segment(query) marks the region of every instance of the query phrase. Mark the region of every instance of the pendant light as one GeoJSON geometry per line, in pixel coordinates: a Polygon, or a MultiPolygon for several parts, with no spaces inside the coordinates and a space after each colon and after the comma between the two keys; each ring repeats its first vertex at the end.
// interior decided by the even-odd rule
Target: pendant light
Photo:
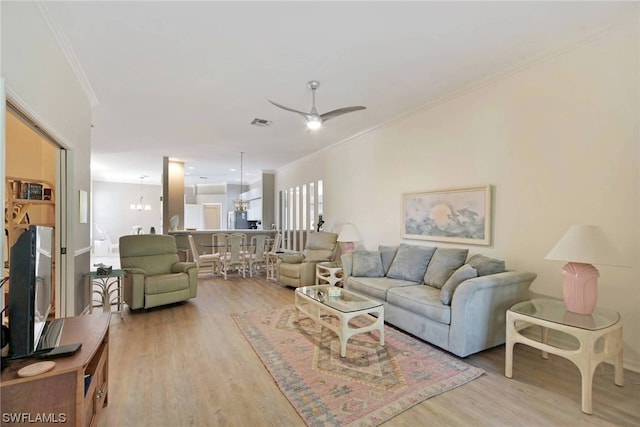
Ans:
{"type": "Polygon", "coordinates": [[[245,153],[241,151],[240,156],[240,180],[239,199],[235,201],[234,202],[234,207],[236,211],[243,212],[247,210],[247,206],[246,202],[244,202],[242,198],[243,182],[243,158],[245,153]]]}
{"type": "Polygon", "coordinates": [[[148,204],[144,204],[143,195],[143,180],[148,176],[141,176],[140,179],[140,195],[138,203],[130,204],[130,210],[134,210],[143,211],[141,210],[150,211],[152,207],[148,204]]]}

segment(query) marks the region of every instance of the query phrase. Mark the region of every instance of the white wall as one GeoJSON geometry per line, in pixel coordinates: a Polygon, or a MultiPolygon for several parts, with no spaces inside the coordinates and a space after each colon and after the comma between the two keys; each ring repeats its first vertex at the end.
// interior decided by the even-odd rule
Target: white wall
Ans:
{"type": "MultiPolygon", "coordinates": [[[[640,371],[639,188],[639,67],[638,24],[636,16],[632,23],[518,70],[493,79],[370,132],[277,170],[276,191],[318,179],[324,179],[325,230],[337,230],[340,224],[352,221],[360,230],[365,248],[376,249],[378,244],[396,244],[401,242],[401,193],[488,184],[494,185],[493,242],[491,246],[470,247],[472,252],[505,259],[508,268],[536,272],[538,277],[532,286],[532,291],[561,298],[561,262],[543,260],[545,255],[572,224],[598,224],[615,241],[631,268],[598,266],[601,274],[599,306],[618,310],[624,319],[624,359],[626,367],[640,371]]],[[[407,241],[416,244],[434,245],[431,241],[407,241]]]]}
{"type": "Polygon", "coordinates": [[[1,38],[2,76],[5,80],[7,99],[19,108],[68,150],[70,168],[67,172],[67,182],[63,184],[66,188],[68,197],[68,215],[63,219],[68,235],[66,264],[67,274],[64,285],[70,289],[65,298],[66,305],[55,314],[73,315],[75,310],[75,287],[83,285],[82,272],[88,271],[89,265],[88,258],[82,254],[89,251],[89,224],[81,224],[78,220],[78,190],[89,191],[90,182],[91,114],[90,104],[78,80],[47,23],[46,14],[35,2],[2,2],[1,26],[1,38]]]}
{"type": "Polygon", "coordinates": [[[117,243],[120,236],[132,234],[132,226],[141,225],[145,234],[149,233],[151,227],[155,227],[157,233],[162,234],[161,218],[162,214],[160,198],[162,190],[160,185],[147,185],[93,181],[92,188],[91,202],[93,207],[92,219],[94,238],[96,238],[96,227],[110,235],[113,243],[117,243]],[[151,205],[151,210],[147,211],[130,210],[130,205],[138,203],[141,193],[143,197],[143,203],[151,205]]]}

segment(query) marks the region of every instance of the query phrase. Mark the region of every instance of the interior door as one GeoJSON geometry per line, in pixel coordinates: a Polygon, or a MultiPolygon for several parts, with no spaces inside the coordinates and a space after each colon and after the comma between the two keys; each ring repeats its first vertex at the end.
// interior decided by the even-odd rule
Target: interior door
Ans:
{"type": "Polygon", "coordinates": [[[211,230],[216,230],[221,229],[221,204],[203,204],[204,220],[204,229],[211,230]]]}

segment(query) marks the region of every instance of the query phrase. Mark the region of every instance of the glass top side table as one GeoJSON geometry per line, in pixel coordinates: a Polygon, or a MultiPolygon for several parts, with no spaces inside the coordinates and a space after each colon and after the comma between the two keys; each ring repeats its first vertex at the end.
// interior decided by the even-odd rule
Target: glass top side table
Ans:
{"type": "Polygon", "coordinates": [[[524,301],[519,303],[510,308],[510,311],[548,321],[564,325],[590,330],[599,330],[613,325],[620,320],[620,315],[613,310],[597,309],[590,315],[574,313],[567,311],[562,300],[544,299],[532,299],[534,300],[524,301]]]}
{"type": "Polygon", "coordinates": [[[511,379],[513,368],[513,348],[516,343],[522,343],[542,351],[542,357],[547,359],[549,353],[563,357],[571,361],[579,368],[582,379],[582,412],[592,414],[592,386],[594,369],[602,362],[609,359],[614,359],[614,384],[623,386],[622,323],[619,313],[609,310],[597,309],[590,315],[573,313],[566,310],[562,301],[550,299],[534,299],[516,304],[507,311],[506,316],[505,376],[511,379]],[[576,338],[579,344],[578,349],[565,349],[548,343],[548,330],[560,331],[576,338]],[[542,330],[542,339],[538,341],[522,334],[521,331],[532,326],[539,326],[542,330]]]}
{"type": "Polygon", "coordinates": [[[123,308],[124,304],[122,291],[122,287],[124,279],[124,270],[113,270],[108,274],[98,274],[95,270],[84,275],[85,279],[90,287],[92,297],[90,302],[89,311],[92,314],[93,308],[102,306],[104,312],[110,312],[112,304],[116,306],[121,318],[125,317],[123,308]],[[94,293],[98,299],[93,299],[94,293]]]}

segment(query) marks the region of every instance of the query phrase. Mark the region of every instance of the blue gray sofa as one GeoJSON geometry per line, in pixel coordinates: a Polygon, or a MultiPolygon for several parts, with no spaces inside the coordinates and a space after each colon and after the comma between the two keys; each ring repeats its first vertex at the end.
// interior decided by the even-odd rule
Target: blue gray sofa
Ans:
{"type": "Polygon", "coordinates": [[[384,321],[454,354],[463,357],[505,343],[506,310],[514,304],[529,298],[529,287],[536,277],[536,273],[506,271],[504,262],[479,255],[468,256],[468,249],[430,247],[416,245],[402,244],[397,247],[380,246],[378,251],[357,251],[352,254],[342,255],[344,287],[384,303],[384,321]]]}

